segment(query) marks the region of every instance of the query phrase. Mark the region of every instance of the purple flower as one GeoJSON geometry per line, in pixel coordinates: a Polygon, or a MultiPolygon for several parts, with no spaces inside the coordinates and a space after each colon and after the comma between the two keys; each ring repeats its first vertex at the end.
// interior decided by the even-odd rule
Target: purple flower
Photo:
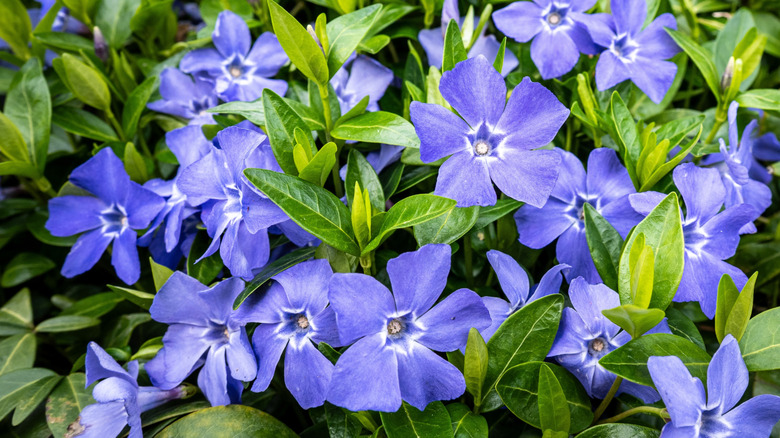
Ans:
{"type": "Polygon", "coordinates": [[[207,48],[195,50],[185,55],[180,64],[181,70],[213,83],[215,92],[223,101],[253,101],[261,97],[262,90],[268,88],[280,95],[284,95],[287,89],[287,81],[268,79],[277,74],[280,68],[288,62],[288,58],[274,34],[266,32],[261,35],[250,49],[251,35],[247,25],[237,14],[227,10],[219,14],[212,37],[215,48],[207,48]]]}
{"type": "Polygon", "coordinates": [[[146,369],[154,386],[163,389],[169,389],[178,385],[194,371],[202,366],[198,379],[198,385],[212,406],[240,403],[243,386],[242,381],[252,381],[257,371],[257,364],[243,322],[235,317],[236,313],[232,308],[234,300],[244,288],[244,281],[235,277],[222,281],[210,288],[181,272],[176,270],[156,295],[150,309],[153,320],[170,325],[163,338],[163,347],[153,359],[146,364],[146,369]]]}
{"type": "Polygon", "coordinates": [[[596,0],[533,0],[513,3],[495,13],[493,19],[498,29],[503,33],[521,43],[525,43],[533,39],[531,46],[531,58],[539,70],[543,79],[552,79],[568,73],[577,63],[581,53],[592,55],[598,53],[585,25],[591,17],[584,13],[593,6],[596,0]]]}
{"type": "Polygon", "coordinates": [[[213,123],[213,117],[207,110],[217,105],[218,101],[217,97],[214,93],[212,84],[201,79],[191,77],[174,68],[166,68],[160,75],[160,84],[159,91],[163,99],[148,103],[147,107],[151,110],[190,119],[190,123],[197,125],[213,123]]]}
{"type": "Polygon", "coordinates": [[[138,374],[138,362],[134,361],[127,363],[128,370],[123,369],[118,363],[95,342],[89,342],[85,362],[87,387],[97,380],[104,379],[93,388],[93,398],[98,402],[87,406],[81,411],[78,421],[78,427],[74,436],[82,438],[107,438],[119,436],[126,425],[130,426],[129,438],[141,438],[142,434],[140,413],[161,405],[170,400],[186,397],[186,391],[181,387],[174,387],[164,390],[153,387],[139,387],[136,381],[138,374]]]}
{"type": "MultiPolygon", "coordinates": [[[[573,374],[582,384],[589,396],[604,399],[616,377],[613,373],[606,370],[599,362],[602,357],[631,340],[631,336],[603,315],[601,311],[620,306],[620,301],[617,293],[603,284],[592,285],[581,277],[577,277],[570,283],[569,294],[573,307],[564,309],[559,329],[548,356],[554,359],[573,374]]],[[[659,399],[657,392],[650,387],[641,385],[628,381],[623,381],[618,392],[624,392],[641,399],[646,403],[652,403],[659,399]]],[[[665,319],[647,333],[670,333],[665,319]]]]}
{"type": "Polygon", "coordinates": [[[495,205],[497,199],[493,183],[506,195],[537,207],[542,207],[552,191],[558,176],[560,155],[550,150],[532,151],[551,142],[570,113],[550,91],[526,77],[513,91],[510,98],[506,100],[506,86],[503,79],[483,55],[459,63],[453,70],[443,73],[439,88],[443,96],[461,116],[439,105],[412,102],[410,109],[411,118],[421,142],[420,148],[421,160],[428,163],[450,156],[440,169],[435,190],[436,195],[455,199],[459,207],[495,205]]]}
{"type": "Polygon", "coordinates": [[[588,203],[593,207],[625,238],[631,228],[641,221],[642,216],[633,210],[628,200],[628,195],[636,191],[627,171],[618,158],[614,150],[606,148],[592,150],[589,156],[587,175],[580,160],[571,153],[558,149],[562,163],[560,175],[549,199],[541,209],[528,204],[520,208],[515,215],[520,243],[533,248],[543,248],[557,238],[556,255],[558,260],[571,266],[571,270],[566,273],[567,280],[581,275],[590,283],[600,283],[601,279],[592,259],[585,234],[584,211],[584,204],[588,203]]]}
{"type": "Polygon", "coordinates": [[[45,226],[54,236],[63,237],[82,233],[65,259],[61,272],[63,276],[70,278],[85,272],[94,266],[108,246],[113,242],[112,263],[120,279],[128,285],[137,282],[140,276],[140,264],[136,246],[137,236],[136,230],[146,229],[166,203],[161,197],[130,180],[122,163],[110,147],[101,150],[93,157],[72,172],[69,179],[71,183],[96,196],[79,196],[67,195],[54,198],[49,201],[49,218],[45,226]]]}
{"type": "MultiPolygon", "coordinates": [[[[737,124],[737,111],[739,104],[735,101],[730,104],[728,112],[729,128],[729,143],[727,147],[723,139],[719,139],[720,145],[720,154],[712,154],[701,161],[703,165],[713,165],[720,172],[726,192],[725,203],[726,208],[744,203],[751,205],[755,208],[758,214],[762,213],[771,205],[772,197],[771,191],[765,183],[751,178],[750,171],[755,167],[763,168],[753,157],[754,132],[759,124],[756,120],[751,121],[745,128],[740,139],[737,124]]],[[[756,232],[756,227],[751,221],[740,230],[741,234],[756,232]]]]}
{"type": "Polygon", "coordinates": [[[347,113],[366,96],[370,96],[367,111],[379,111],[378,102],[382,97],[393,79],[393,72],[378,62],[366,56],[356,56],[350,64],[346,64],[339,69],[333,77],[330,82],[334,89],[338,98],[342,115],[347,113]]]}
{"type": "Polygon", "coordinates": [[[267,137],[255,131],[233,126],[219,132],[215,138],[219,147],[212,145],[209,153],[183,170],[178,176],[176,184],[191,206],[202,206],[201,217],[213,241],[201,259],[214,253],[218,249],[225,265],[233,275],[248,279],[253,276],[252,270],[260,268],[267,263],[270,251],[267,228],[289,219],[275,204],[255,189],[242,174],[245,168],[260,168],[281,171],[273,155],[267,137]]]}
{"type": "Polygon", "coordinates": [[[648,359],[648,369],[672,420],[662,428],[661,438],[685,437],[690,438],[739,438],[743,437],[758,438],[769,436],[773,427],[780,419],[780,397],[767,394],[756,396],[735,407],[743,395],[749,384],[749,374],[741,354],[738,342],[729,333],[713,356],[707,371],[707,390],[706,397],[702,382],[697,378],[693,377],[680,359],[675,356],[653,356],[648,359]]]}
{"type": "Polygon", "coordinates": [[[394,412],[400,408],[403,400],[422,411],[432,401],[453,399],[465,392],[465,382],[462,372],[433,351],[454,351],[465,345],[471,327],[482,331],[490,325],[490,314],[477,294],[467,289],[458,289],[434,307],[433,305],[445,287],[450,267],[450,246],[429,244],[416,251],[403,254],[387,262],[387,269],[394,294],[372,277],[361,274],[334,274],[330,280],[329,299],[335,312],[341,344],[346,345],[355,342],[341,356],[336,364],[327,397],[327,401],[352,411],[369,410],[394,412]]]}
{"type": "MultiPolygon", "coordinates": [[[[444,0],[440,28],[421,30],[418,35],[418,39],[426,53],[429,65],[441,68],[443,59],[444,41],[448,24],[452,20],[456,20],[461,28],[466,17],[460,16],[457,0],[444,0]]],[[[493,35],[484,36],[486,25],[469,51],[468,58],[475,58],[480,55],[492,61],[497,57],[500,44],[493,35]]],[[[506,50],[501,75],[506,76],[520,64],[513,52],[506,50]]],[[[474,26],[476,27],[478,20],[475,16],[474,26]]]]}
{"type": "MultiPolygon", "coordinates": [[[[729,274],[740,289],[746,284],[747,278],[741,270],[723,261],[735,254],[739,241],[739,230],[758,216],[754,208],[747,204],[734,205],[720,212],[727,194],[717,170],[699,168],[691,163],[685,163],[674,169],[673,180],[685,203],[686,213],[682,223],[685,246],[684,267],[681,283],[674,298],[675,302],[698,301],[704,314],[713,319],[715,312],[718,285],[722,274],[729,274]]],[[[628,196],[632,206],[637,212],[647,215],[666,195],[655,192],[644,192],[628,196]]]]}
{"type": "Polygon", "coordinates": [[[677,45],[666,32],[664,28],[677,29],[676,20],[672,14],[666,13],[659,16],[642,30],[647,12],[645,0],[612,0],[611,5],[612,15],[596,14],[586,24],[593,40],[596,44],[606,48],[601,54],[596,67],[596,83],[599,91],[603,91],[629,79],[656,104],[661,102],[672,84],[677,71],[676,64],[667,60],[680,51],[677,45]]]}
{"type": "Polygon", "coordinates": [[[481,298],[489,312],[492,322],[490,326],[480,332],[484,340],[488,341],[506,319],[512,314],[527,304],[535,300],[554,293],[558,293],[562,280],[560,273],[570,267],[565,264],[559,264],[550,269],[533,288],[529,287],[529,280],[526,272],[511,256],[496,250],[491,250],[486,253],[488,261],[495,272],[502,289],[509,301],[500,298],[488,296],[481,298]]]}
{"type": "Polygon", "coordinates": [[[241,320],[261,323],[254,331],[252,340],[258,364],[257,378],[252,387],[252,391],[261,392],[268,388],[282,353],[285,352],[284,367],[285,385],[304,410],[324,404],[334,365],[315,347],[314,343],[325,342],[331,345],[340,346],[335,316],[332,308],[328,307],[328,283],[333,273],[327,260],[321,259],[300,263],[273,277],[275,282],[263,295],[257,294],[250,297],[250,302],[244,303],[239,311],[241,320]]]}

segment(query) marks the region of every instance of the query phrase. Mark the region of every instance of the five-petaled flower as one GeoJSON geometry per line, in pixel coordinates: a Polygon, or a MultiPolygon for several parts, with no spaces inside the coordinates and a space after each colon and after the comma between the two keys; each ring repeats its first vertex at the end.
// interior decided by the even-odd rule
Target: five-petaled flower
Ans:
{"type": "Polygon", "coordinates": [[[243,386],[242,381],[251,381],[256,375],[257,365],[243,322],[238,319],[233,308],[234,300],[244,288],[244,283],[240,278],[234,277],[220,282],[209,288],[178,270],[166,282],[156,295],[150,309],[151,316],[156,321],[170,325],[163,338],[163,347],[153,359],[146,364],[146,369],[153,384],[160,389],[174,388],[199,367],[203,367],[198,376],[198,386],[213,406],[240,403],[243,386]]]}
{"type": "Polygon", "coordinates": [[[150,103],[146,106],[151,110],[190,119],[190,124],[198,125],[214,123],[212,115],[206,111],[217,105],[218,100],[214,92],[213,84],[198,78],[193,78],[177,69],[173,68],[166,68],[160,75],[160,84],[159,89],[162,99],[150,103]]]}
{"type": "Polygon", "coordinates": [[[250,51],[251,37],[249,29],[244,20],[232,11],[226,10],[219,14],[212,37],[215,48],[197,49],[185,55],[179,66],[181,70],[213,83],[215,92],[223,101],[252,101],[260,98],[263,89],[268,88],[280,95],[284,95],[288,86],[286,81],[271,79],[288,60],[287,56],[273,33],[265,32],[255,42],[250,51]]]}
{"type": "Polygon", "coordinates": [[[101,150],[86,162],[72,171],[69,179],[72,184],[96,196],[85,196],[67,195],[54,198],[49,201],[49,218],[45,227],[55,236],[69,236],[82,233],[66,258],[61,271],[62,275],[69,278],[87,271],[95,265],[109,245],[113,242],[112,263],[120,279],[129,285],[137,282],[140,276],[140,264],[137,248],[137,231],[147,228],[166,203],[161,197],[130,180],[121,161],[114,153],[112,149],[107,147],[101,150]]]}
{"type": "Polygon", "coordinates": [[[495,205],[497,199],[493,181],[505,195],[541,208],[548,199],[558,177],[560,158],[558,152],[547,150],[533,150],[551,142],[570,113],[550,91],[526,77],[513,91],[507,102],[506,95],[507,89],[503,78],[482,55],[457,64],[454,69],[443,74],[440,83],[441,94],[460,116],[440,105],[412,102],[409,113],[421,142],[420,155],[423,162],[433,162],[449,156],[440,169],[434,194],[457,200],[459,207],[495,205]]]}
{"type": "Polygon", "coordinates": [[[527,205],[520,208],[515,215],[520,243],[533,248],[543,248],[557,238],[556,255],[558,260],[571,266],[566,275],[567,279],[583,276],[590,284],[600,283],[601,279],[592,259],[585,234],[584,204],[588,203],[593,207],[625,238],[631,228],[641,221],[642,216],[632,209],[628,199],[629,194],[635,193],[635,189],[627,171],[620,162],[614,150],[606,148],[592,150],[589,156],[587,174],[580,160],[572,153],[557,149],[562,159],[560,175],[549,199],[542,209],[527,205]]]}
{"type": "Polygon", "coordinates": [[[367,111],[379,111],[378,102],[382,97],[393,79],[393,72],[375,60],[361,55],[350,60],[336,72],[330,82],[333,87],[339,102],[341,114],[345,114],[367,96],[369,97],[367,111]]]}
{"type": "Polygon", "coordinates": [[[386,263],[393,293],[374,278],[363,274],[334,274],[330,281],[329,298],[336,315],[340,341],[344,346],[354,342],[340,357],[335,367],[327,397],[329,402],[353,411],[370,410],[393,412],[400,408],[403,400],[422,411],[432,401],[454,399],[465,392],[465,381],[462,373],[453,365],[433,351],[454,351],[465,345],[471,327],[482,331],[490,325],[490,314],[477,294],[467,289],[460,289],[452,293],[437,305],[433,305],[445,287],[450,268],[450,249],[449,245],[429,244],[416,251],[402,254],[386,263]]]}
{"type": "Polygon", "coordinates": [[[706,396],[702,381],[692,375],[680,358],[673,356],[653,356],[649,358],[647,364],[650,375],[662,398],[672,420],[662,428],[661,438],[683,437],[688,438],[763,438],[769,436],[773,427],[780,419],[780,397],[768,394],[758,395],[737,406],[749,384],[749,374],[741,354],[738,342],[732,335],[728,334],[712,358],[707,371],[707,391],[706,396]]]}

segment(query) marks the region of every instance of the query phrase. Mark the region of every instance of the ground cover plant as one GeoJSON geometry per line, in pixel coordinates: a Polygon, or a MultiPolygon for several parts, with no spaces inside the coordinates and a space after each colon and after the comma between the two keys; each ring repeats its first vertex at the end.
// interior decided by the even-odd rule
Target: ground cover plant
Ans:
{"type": "Polygon", "coordinates": [[[1,0],[0,10],[0,435],[19,437],[460,437],[780,437],[780,183],[780,3],[768,0],[200,0],[1,0]]]}

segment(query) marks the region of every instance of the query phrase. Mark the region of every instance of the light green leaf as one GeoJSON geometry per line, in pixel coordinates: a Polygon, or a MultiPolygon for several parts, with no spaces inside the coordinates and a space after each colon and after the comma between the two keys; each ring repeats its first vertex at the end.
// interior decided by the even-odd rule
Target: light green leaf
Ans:
{"type": "Polygon", "coordinates": [[[327,23],[326,27],[329,44],[329,49],[327,63],[330,78],[332,78],[341,67],[347,59],[355,50],[366,35],[377,17],[382,7],[382,4],[375,4],[339,17],[327,23]]]}
{"type": "Polygon", "coordinates": [[[28,46],[31,37],[32,27],[28,13],[23,3],[19,0],[4,0],[0,2],[0,39],[4,40],[18,57],[25,59],[30,58],[30,50],[28,46]]]}
{"type": "Polygon", "coordinates": [[[467,391],[473,395],[475,400],[481,401],[482,397],[482,388],[486,376],[488,363],[488,354],[487,345],[477,329],[471,327],[468,337],[465,351],[464,368],[463,372],[465,378],[467,391]]]}
{"type": "Polygon", "coordinates": [[[774,89],[753,89],[740,94],[737,96],[736,101],[743,107],[755,108],[778,112],[780,112],[780,90],[774,89]]]}
{"type": "Polygon", "coordinates": [[[23,288],[0,308],[0,336],[4,336],[12,334],[23,333],[33,329],[33,316],[29,289],[23,288]]]}
{"type": "Polygon", "coordinates": [[[173,273],[171,269],[165,266],[156,263],[150,256],[149,260],[151,268],[155,288],[158,292],[167,281],[173,273]]]}
{"type": "Polygon", "coordinates": [[[632,304],[625,304],[615,308],[602,310],[602,314],[608,318],[608,319],[622,328],[634,338],[639,337],[657,325],[664,318],[665,314],[664,310],[643,308],[632,304]]]}
{"type": "Polygon", "coordinates": [[[57,316],[43,321],[35,328],[36,332],[53,333],[75,331],[101,324],[99,319],[87,316],[75,315],[64,315],[62,316],[57,316]]]}
{"type": "Polygon", "coordinates": [[[282,7],[273,0],[269,0],[267,4],[274,31],[282,47],[292,62],[305,76],[321,85],[326,85],[330,79],[328,65],[325,56],[320,47],[299,22],[282,7]]]}
{"type": "Polygon", "coordinates": [[[129,301],[134,303],[147,310],[149,309],[155,296],[149,293],[123,287],[110,285],[106,286],[120,296],[129,301]]]}
{"type": "MultiPolygon", "coordinates": [[[[715,63],[712,61],[713,55],[685,33],[680,31],[669,29],[666,30],[672,38],[685,52],[695,64],[701,73],[713,94],[719,102],[721,98],[720,79],[715,63]]],[[[726,60],[731,53],[730,50],[726,55],[726,60]]]]}
{"type": "Polygon", "coordinates": [[[132,32],[130,25],[131,20],[142,0],[101,0],[96,12],[95,21],[96,26],[100,28],[109,46],[113,49],[119,49],[126,43],[132,32]]]}
{"type": "Polygon", "coordinates": [[[176,421],[161,431],[156,437],[161,438],[169,438],[207,435],[212,438],[230,438],[242,436],[253,437],[296,438],[296,434],[280,421],[266,413],[248,406],[238,405],[229,405],[203,409],[190,414],[176,421]]]}
{"type": "Polygon", "coordinates": [[[392,113],[381,111],[375,111],[362,114],[334,126],[331,135],[335,138],[343,140],[349,140],[372,143],[381,143],[402,146],[409,148],[419,148],[420,142],[412,124],[402,117],[392,113]]]}
{"type": "Polygon", "coordinates": [[[353,193],[352,189],[357,181],[360,185],[361,189],[368,190],[371,204],[376,211],[385,211],[385,198],[382,186],[376,173],[371,165],[359,151],[351,149],[348,156],[347,167],[347,172],[345,182],[345,187],[347,187],[348,203],[352,206],[353,193]]]}
{"type": "Polygon", "coordinates": [[[60,58],[53,60],[53,66],[63,82],[74,95],[77,98],[86,104],[95,108],[105,111],[110,109],[111,99],[111,95],[108,86],[100,73],[71,54],[66,53],[60,58]]]}
{"type": "Polygon", "coordinates": [[[35,333],[28,332],[15,335],[0,341],[0,376],[16,370],[30,368],[33,366],[36,354],[36,347],[37,345],[35,333]]]}
{"type": "Polygon", "coordinates": [[[774,308],[765,311],[750,319],[744,334],[739,342],[743,357],[749,371],[757,371],[772,370],[780,368],[780,363],[777,359],[780,354],[780,308],[774,308]]]}
{"type": "Polygon", "coordinates": [[[11,161],[31,162],[27,146],[20,132],[11,120],[2,113],[0,113],[0,137],[2,140],[0,143],[0,151],[5,157],[11,161]]]}
{"type": "Polygon", "coordinates": [[[57,376],[52,370],[40,368],[28,368],[14,371],[0,376],[0,421],[14,409],[23,404],[25,400],[29,398],[37,392],[39,382],[44,379],[57,376]]]}
{"type": "Polygon", "coordinates": [[[456,241],[471,230],[474,225],[477,221],[480,211],[480,206],[471,206],[473,207],[461,208],[457,207],[436,218],[421,224],[414,226],[414,232],[415,238],[420,246],[430,243],[439,243],[450,244],[456,241]]]}
{"type": "Polygon", "coordinates": [[[52,122],[62,128],[66,131],[76,135],[103,142],[114,142],[119,141],[117,134],[111,126],[98,117],[91,113],[77,108],[65,107],[61,106],[54,109],[52,116],[52,122]]]}

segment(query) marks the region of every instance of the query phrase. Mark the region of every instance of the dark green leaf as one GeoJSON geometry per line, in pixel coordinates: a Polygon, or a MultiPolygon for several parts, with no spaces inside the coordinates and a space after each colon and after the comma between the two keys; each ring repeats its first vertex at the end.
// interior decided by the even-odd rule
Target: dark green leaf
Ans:
{"type": "Polygon", "coordinates": [[[328,37],[329,47],[328,57],[327,61],[329,76],[333,77],[351,54],[352,54],[368,32],[382,7],[381,3],[369,6],[339,17],[327,23],[326,28],[328,37]]]}
{"type": "Polygon", "coordinates": [[[570,413],[566,395],[556,376],[548,364],[542,363],[539,370],[538,387],[538,402],[540,429],[544,431],[551,430],[557,432],[564,432],[567,437],[571,426],[571,413],[570,413]]]}
{"type": "Polygon", "coordinates": [[[207,110],[208,113],[230,114],[234,114],[242,116],[256,125],[261,126],[265,126],[265,120],[263,102],[262,97],[252,102],[235,101],[231,102],[227,102],[207,110]]]}
{"type": "Polygon", "coordinates": [[[302,247],[286,254],[264,266],[262,270],[254,277],[252,281],[248,283],[244,289],[235,300],[233,304],[233,309],[238,309],[241,304],[253,293],[274,276],[297,264],[307,260],[313,257],[316,251],[316,247],[302,247]]]}
{"type": "Polygon", "coordinates": [[[23,333],[33,328],[33,316],[29,289],[24,288],[6,302],[0,310],[0,336],[4,336],[12,334],[23,333]]]}
{"type": "Polygon", "coordinates": [[[666,30],[672,38],[692,60],[702,74],[706,82],[716,99],[720,100],[720,85],[719,76],[714,62],[712,61],[713,55],[708,51],[702,47],[693,39],[685,33],[680,31],[669,29],[666,30]]]}
{"type": "Polygon", "coordinates": [[[141,115],[145,109],[148,102],[152,94],[158,88],[158,77],[154,76],[146,79],[139,85],[128,95],[122,115],[122,128],[127,139],[132,139],[136,133],[141,115]]]}
{"type": "Polygon", "coordinates": [[[385,211],[385,197],[382,186],[376,173],[371,165],[359,151],[352,149],[349,153],[347,165],[347,172],[345,182],[346,191],[348,198],[349,205],[352,205],[352,198],[354,194],[355,181],[359,183],[362,190],[368,190],[370,201],[374,209],[378,211],[385,211]]]}
{"type": "Polygon", "coordinates": [[[36,40],[48,47],[77,53],[81,51],[90,52],[94,49],[94,42],[82,36],[70,33],[62,32],[36,32],[34,36],[36,40]]]}
{"type": "Polygon", "coordinates": [[[617,91],[614,91],[610,103],[610,117],[616,141],[620,147],[621,153],[630,176],[636,187],[638,184],[637,171],[636,167],[641,153],[641,144],[636,124],[633,117],[617,91]]]}
{"type": "Polygon", "coordinates": [[[117,323],[106,336],[102,344],[107,350],[110,348],[122,348],[128,345],[132,333],[136,327],[147,322],[151,321],[151,317],[149,313],[134,313],[122,315],[117,323]]]}
{"type": "Polygon", "coordinates": [[[61,106],[54,109],[52,116],[52,122],[61,127],[66,131],[76,135],[104,142],[114,142],[119,140],[118,136],[111,126],[98,117],[91,113],[77,108],[65,107],[61,106]]]}
{"type": "Polygon", "coordinates": [[[199,230],[191,247],[187,260],[187,271],[188,275],[196,279],[203,284],[208,284],[212,282],[223,268],[223,264],[218,251],[208,257],[202,258],[210,244],[212,239],[208,235],[206,230],[199,230]]]}
{"type": "Polygon", "coordinates": [[[49,145],[52,109],[48,85],[44,77],[40,61],[35,57],[26,62],[14,77],[5,100],[4,113],[15,125],[21,133],[28,148],[31,161],[42,175],[45,166],[49,145]]]}
{"type": "Polygon", "coordinates": [[[479,216],[475,224],[475,228],[478,229],[483,228],[510,213],[512,213],[522,206],[523,202],[508,198],[506,199],[499,199],[495,205],[487,207],[480,208],[479,212],[479,216]]]}
{"type": "Polygon", "coordinates": [[[285,173],[296,176],[298,172],[294,162],[293,153],[293,148],[297,143],[294,136],[294,132],[296,128],[300,129],[305,132],[310,132],[306,124],[296,112],[279,96],[271,90],[267,88],[263,91],[263,102],[265,118],[266,133],[267,133],[275,156],[280,166],[285,173]]]}
{"type": "Polygon", "coordinates": [[[451,419],[452,428],[454,434],[454,438],[488,438],[489,431],[487,422],[485,418],[472,412],[468,407],[461,403],[449,403],[446,407],[451,419]]]}
{"type": "Polygon", "coordinates": [[[100,320],[89,316],[73,315],[64,315],[51,318],[44,321],[37,325],[36,330],[38,332],[44,332],[53,333],[73,331],[79,330],[100,324],[100,320]]]}
{"type": "Polygon", "coordinates": [[[757,315],[750,320],[743,336],[740,342],[740,347],[748,370],[753,371],[771,370],[780,368],[780,363],[777,358],[780,353],[780,308],[773,308],[757,315]]]}
{"type": "Polygon", "coordinates": [[[155,296],[149,293],[118,286],[108,285],[106,286],[120,296],[129,301],[134,303],[147,310],[149,309],[155,296]]]}
{"type": "Polygon", "coordinates": [[[480,207],[476,206],[464,208],[457,207],[436,218],[421,224],[414,226],[414,232],[415,238],[420,246],[430,243],[439,243],[450,244],[456,241],[472,229],[478,218],[480,211],[480,207]]]}
{"type": "Polygon", "coordinates": [[[420,141],[415,132],[413,125],[405,119],[395,114],[381,111],[365,113],[336,125],[331,133],[334,138],[345,140],[351,140],[372,143],[381,143],[402,146],[410,148],[419,148],[420,141]]]}
{"type": "Polygon", "coordinates": [[[0,152],[11,161],[31,162],[31,160],[25,140],[22,136],[20,131],[10,119],[2,113],[0,113],[0,136],[3,140],[0,144],[0,152]]]}
{"type": "Polygon", "coordinates": [[[29,332],[11,336],[0,342],[0,376],[19,369],[31,368],[34,363],[37,343],[35,334],[29,332]]]}
{"type": "Polygon", "coordinates": [[[667,322],[672,334],[682,337],[689,340],[703,350],[705,350],[705,347],[703,339],[694,322],[690,319],[682,312],[670,306],[666,311],[667,322]]]}
{"type": "Polygon", "coordinates": [[[347,410],[333,405],[329,403],[325,403],[324,408],[328,431],[330,438],[351,438],[358,437],[359,433],[363,428],[359,420],[347,410]]]}
{"type": "Polygon", "coordinates": [[[201,436],[207,431],[208,436],[215,438],[231,438],[240,436],[253,437],[293,438],[298,436],[280,421],[266,413],[250,407],[241,405],[229,405],[203,409],[183,417],[161,431],[156,437],[163,438],[168,438],[194,436],[201,436]]]}
{"type": "Polygon", "coordinates": [[[51,392],[57,384],[61,381],[62,377],[58,375],[46,377],[36,382],[35,387],[25,394],[25,397],[16,405],[12,421],[12,426],[17,426],[31,414],[51,392]]]}
{"type": "Polygon", "coordinates": [[[97,318],[109,312],[125,299],[112,292],[106,292],[87,297],[78,301],[67,308],[60,314],[65,315],[76,315],[97,318]]]}
{"type": "Polygon", "coordinates": [[[623,240],[620,235],[609,222],[604,219],[589,203],[584,204],[586,235],[588,246],[595,265],[605,285],[614,290],[617,290],[618,284],[618,270],[623,240]]]}
{"type": "Polygon", "coordinates": [[[76,373],[65,377],[53,391],[48,398],[46,405],[46,420],[49,428],[55,437],[60,437],[65,436],[69,425],[77,419],[81,411],[84,407],[95,402],[91,395],[91,391],[85,388],[86,379],[84,373],[76,373]]]}
{"type": "Polygon", "coordinates": [[[404,402],[399,410],[393,413],[389,413],[381,412],[380,415],[388,438],[453,438],[453,431],[451,425],[450,417],[444,405],[440,401],[436,401],[429,404],[423,412],[404,402]]]}
{"type": "Polygon", "coordinates": [[[4,271],[0,283],[1,287],[10,288],[16,286],[25,282],[52,269],[56,266],[54,262],[42,255],[34,253],[24,252],[18,254],[9,262],[4,271]]]}
{"type": "Polygon", "coordinates": [[[643,426],[631,424],[616,423],[610,424],[598,425],[584,431],[577,436],[579,438],[611,438],[615,437],[628,438],[658,438],[660,435],[660,431],[643,426]]]}
{"type": "Polygon", "coordinates": [[[444,48],[442,64],[442,73],[453,69],[456,64],[466,59],[467,57],[467,53],[463,43],[460,28],[456,20],[451,20],[447,25],[444,42],[444,48]]]}
{"type": "Polygon", "coordinates": [[[57,376],[54,372],[50,370],[41,368],[28,368],[14,371],[0,376],[0,421],[10,412],[30,397],[37,391],[39,382],[44,379],[57,376]]]}

